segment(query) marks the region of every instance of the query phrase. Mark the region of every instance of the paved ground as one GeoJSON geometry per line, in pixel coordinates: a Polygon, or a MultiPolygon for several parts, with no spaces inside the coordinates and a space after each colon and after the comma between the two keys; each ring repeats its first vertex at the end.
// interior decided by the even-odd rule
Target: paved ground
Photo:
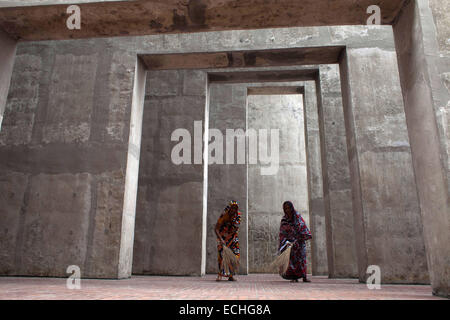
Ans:
{"type": "Polygon", "coordinates": [[[333,299],[440,299],[431,295],[431,287],[420,285],[382,285],[381,290],[369,290],[366,285],[352,279],[329,279],[325,277],[311,277],[312,283],[293,283],[286,281],[275,275],[258,275],[240,276],[237,282],[223,281],[219,283],[215,281],[215,275],[208,275],[203,277],[166,277],[134,276],[130,279],[122,280],[105,280],[81,279],[81,290],[69,290],[66,286],[66,279],[56,278],[4,277],[0,277],[0,300],[11,299],[97,299],[152,300],[165,299],[176,300],[180,299],[193,300],[235,299],[246,300],[274,300],[333,299]]]}

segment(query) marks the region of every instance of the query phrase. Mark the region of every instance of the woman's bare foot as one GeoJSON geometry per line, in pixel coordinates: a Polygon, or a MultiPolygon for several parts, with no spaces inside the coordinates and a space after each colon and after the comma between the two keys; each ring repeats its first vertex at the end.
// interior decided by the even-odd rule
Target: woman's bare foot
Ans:
{"type": "Polygon", "coordinates": [[[228,281],[237,281],[234,277],[230,276],[232,277],[229,277],[228,281]]]}
{"type": "Polygon", "coordinates": [[[216,279],[216,281],[221,281],[222,280],[222,276],[220,275],[218,275],[216,279]]]}

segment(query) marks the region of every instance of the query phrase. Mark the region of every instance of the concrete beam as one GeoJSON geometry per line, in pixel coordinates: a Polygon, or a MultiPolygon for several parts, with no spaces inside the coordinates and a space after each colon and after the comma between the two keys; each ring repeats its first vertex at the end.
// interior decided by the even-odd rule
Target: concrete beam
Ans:
{"type": "Polygon", "coordinates": [[[240,67],[244,68],[277,66],[304,65],[313,65],[321,63],[329,64],[338,62],[343,46],[330,46],[325,50],[321,47],[302,48],[301,50],[296,49],[245,51],[202,53],[168,54],[141,55],[142,59],[149,70],[166,70],[189,69],[228,68],[236,68],[240,67]]]}
{"type": "Polygon", "coordinates": [[[357,25],[365,25],[369,16],[366,11],[369,6],[378,5],[381,9],[381,23],[391,25],[406,0],[360,0],[356,5],[354,0],[329,1],[325,0],[305,0],[301,1],[283,0],[270,2],[258,0],[223,1],[213,0],[192,0],[188,1],[172,0],[163,1],[151,0],[137,0],[135,1],[107,1],[88,3],[78,3],[81,10],[81,30],[69,30],[66,26],[66,21],[70,15],[65,12],[69,3],[38,6],[36,1],[30,2],[31,6],[4,7],[0,9],[0,26],[16,40],[46,40],[143,35],[166,33],[173,33],[280,27],[309,26],[357,25]]]}
{"type": "Polygon", "coordinates": [[[262,71],[246,71],[220,72],[214,71],[208,73],[209,81],[217,83],[238,83],[261,82],[277,82],[300,81],[308,81],[314,79],[318,73],[317,68],[304,68],[297,70],[284,70],[262,71]]]}
{"type": "Polygon", "coordinates": [[[299,95],[303,95],[305,90],[304,91],[304,87],[286,86],[263,86],[261,87],[254,87],[248,88],[247,93],[249,95],[288,95],[292,94],[299,95]]]}

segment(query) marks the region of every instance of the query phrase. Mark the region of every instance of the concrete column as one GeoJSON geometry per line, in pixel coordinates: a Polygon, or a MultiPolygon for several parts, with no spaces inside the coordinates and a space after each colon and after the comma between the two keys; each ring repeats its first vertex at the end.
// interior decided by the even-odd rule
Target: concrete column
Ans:
{"type": "Polygon", "coordinates": [[[136,217],[135,246],[133,256],[133,274],[168,275],[201,275],[203,263],[204,199],[204,172],[202,146],[204,131],[207,81],[206,72],[191,70],[174,70],[172,71],[148,71],[142,133],[142,147],[139,174],[139,184],[136,217]],[[191,141],[184,141],[192,150],[185,150],[190,163],[176,165],[172,160],[172,149],[183,140],[171,141],[172,134],[177,129],[188,130],[191,141]],[[203,128],[195,128],[195,121],[203,122],[203,128]],[[195,143],[196,138],[201,139],[195,143]]]}
{"type": "Polygon", "coordinates": [[[350,176],[346,140],[344,113],[342,103],[341,86],[338,65],[321,65],[317,81],[318,95],[317,93],[321,146],[321,154],[323,178],[324,205],[325,211],[327,235],[328,271],[330,278],[349,278],[358,277],[353,220],[352,202],[350,176]]]}
{"type": "Polygon", "coordinates": [[[131,108],[127,163],[125,182],[124,199],[122,219],[122,225],[120,243],[119,266],[119,278],[126,278],[131,276],[132,268],[135,225],[136,201],[138,188],[139,166],[141,144],[142,128],[142,124],[144,107],[146,76],[146,71],[142,62],[137,57],[134,79],[132,102],[131,108]]]}
{"type": "MultiPolygon", "coordinates": [[[[216,129],[220,131],[224,136],[223,143],[223,159],[221,159],[222,164],[218,163],[213,163],[209,164],[208,173],[208,198],[207,231],[207,240],[206,242],[207,250],[206,273],[218,273],[217,256],[217,248],[216,237],[214,230],[217,220],[230,200],[236,200],[239,204],[240,210],[243,215],[239,234],[241,258],[240,259],[240,274],[248,274],[248,265],[247,258],[248,254],[247,243],[247,221],[248,217],[247,188],[247,164],[226,164],[226,140],[225,135],[227,129],[237,130],[238,129],[247,130],[247,108],[246,104],[247,96],[247,88],[245,84],[240,84],[212,83],[210,86],[209,109],[209,130],[216,129]]],[[[235,156],[237,148],[235,146],[235,156]]]]}
{"type": "Polygon", "coordinates": [[[365,281],[367,276],[366,272],[369,265],[378,265],[381,270],[381,283],[429,283],[428,277],[420,211],[414,174],[412,167],[412,161],[400,84],[396,53],[393,46],[384,48],[347,48],[341,55],[341,77],[345,120],[350,167],[357,255],[360,281],[365,281]]]}
{"type": "Polygon", "coordinates": [[[2,127],[3,117],[4,113],[12,74],[13,68],[16,52],[17,42],[9,37],[4,31],[0,29],[0,47],[2,48],[0,52],[0,132],[2,127]]]}
{"type": "Polygon", "coordinates": [[[413,161],[422,216],[424,237],[426,246],[428,266],[433,293],[440,296],[449,297],[450,293],[450,225],[449,186],[450,168],[449,163],[450,135],[448,115],[450,111],[450,100],[449,87],[445,86],[444,79],[448,78],[450,67],[450,50],[448,44],[448,36],[443,29],[446,23],[441,24],[439,19],[449,19],[448,2],[432,1],[433,7],[439,14],[434,19],[427,0],[410,1],[403,9],[394,27],[400,74],[413,161]],[[437,33],[435,23],[439,28],[437,33]],[[444,70],[448,72],[441,75],[444,70]]]}
{"type": "Polygon", "coordinates": [[[316,84],[312,80],[305,83],[304,105],[305,117],[305,144],[307,159],[309,204],[310,224],[310,228],[313,238],[311,242],[312,275],[328,275],[327,249],[326,240],[326,231],[325,212],[323,194],[323,180],[322,175],[321,152],[316,89],[316,84]]]}

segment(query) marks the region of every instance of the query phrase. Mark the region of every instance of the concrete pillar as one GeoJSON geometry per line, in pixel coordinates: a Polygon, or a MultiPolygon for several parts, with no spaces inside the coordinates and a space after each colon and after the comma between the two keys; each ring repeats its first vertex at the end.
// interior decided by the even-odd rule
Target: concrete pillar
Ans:
{"type": "Polygon", "coordinates": [[[432,1],[433,7],[438,12],[440,17],[436,15],[434,20],[427,0],[410,1],[403,9],[394,27],[400,74],[413,161],[421,210],[429,273],[434,294],[446,297],[450,296],[450,225],[449,186],[450,168],[449,164],[450,136],[448,128],[448,115],[450,111],[450,100],[449,87],[445,87],[444,78],[449,75],[450,65],[450,49],[445,47],[445,42],[448,38],[444,32],[437,33],[435,22],[437,26],[443,27],[438,18],[449,19],[448,2],[432,1]],[[441,75],[444,69],[447,73],[441,75]]]}
{"type": "Polygon", "coordinates": [[[146,77],[146,70],[141,60],[137,57],[134,78],[132,101],[130,120],[130,126],[125,184],[121,234],[120,241],[119,266],[119,278],[123,278],[130,277],[132,271],[133,251],[135,226],[136,201],[138,188],[139,166],[141,144],[142,128],[142,124],[144,108],[146,77]]]}
{"type": "Polygon", "coordinates": [[[2,49],[0,52],[0,132],[2,127],[3,117],[4,113],[12,74],[15,57],[16,52],[17,42],[9,37],[4,31],[0,29],[0,46],[2,49]]]}
{"type": "MultiPolygon", "coordinates": [[[[247,225],[248,214],[247,191],[247,164],[226,164],[226,142],[225,135],[227,129],[237,130],[238,129],[247,130],[247,108],[246,104],[247,96],[247,87],[243,84],[211,83],[210,87],[209,108],[209,130],[216,129],[220,131],[224,136],[223,145],[223,155],[222,164],[216,163],[210,163],[208,169],[208,198],[207,231],[207,239],[206,243],[207,249],[206,273],[218,273],[217,256],[217,248],[216,237],[214,230],[217,220],[230,200],[236,200],[243,215],[239,234],[241,258],[240,259],[240,274],[248,274],[247,225]]],[[[237,147],[235,147],[235,154],[236,156],[237,147]]]]}
{"type": "Polygon", "coordinates": [[[155,71],[149,70],[147,76],[146,95],[142,133],[142,146],[139,176],[139,180],[133,260],[133,274],[169,275],[199,275],[203,274],[204,218],[204,172],[202,148],[206,113],[206,93],[207,81],[206,72],[191,70],[155,71]],[[190,153],[186,150],[190,164],[175,164],[172,160],[172,149],[182,140],[171,141],[172,133],[179,128],[189,131],[191,140],[186,143],[191,146],[190,153]],[[203,128],[195,129],[195,121],[203,122],[203,128]],[[194,142],[196,137],[200,139],[200,144],[194,142]]]}
{"type": "Polygon", "coordinates": [[[317,83],[318,93],[317,97],[320,129],[324,201],[327,235],[328,271],[330,278],[349,278],[358,277],[353,220],[352,202],[350,176],[346,140],[345,124],[338,65],[321,65],[317,83]]]}
{"type": "Polygon", "coordinates": [[[316,89],[316,84],[312,80],[305,83],[304,105],[305,117],[305,144],[307,159],[308,181],[309,206],[310,222],[310,228],[313,238],[311,241],[312,274],[317,276],[322,275],[328,275],[327,249],[326,240],[326,229],[325,212],[323,194],[323,180],[322,175],[321,152],[316,89]]]}
{"type": "Polygon", "coordinates": [[[396,55],[392,41],[392,47],[378,48],[347,48],[341,55],[341,78],[350,167],[357,255],[360,281],[365,281],[367,277],[366,271],[369,265],[378,265],[381,270],[381,283],[429,283],[420,212],[407,129],[396,55]]]}

